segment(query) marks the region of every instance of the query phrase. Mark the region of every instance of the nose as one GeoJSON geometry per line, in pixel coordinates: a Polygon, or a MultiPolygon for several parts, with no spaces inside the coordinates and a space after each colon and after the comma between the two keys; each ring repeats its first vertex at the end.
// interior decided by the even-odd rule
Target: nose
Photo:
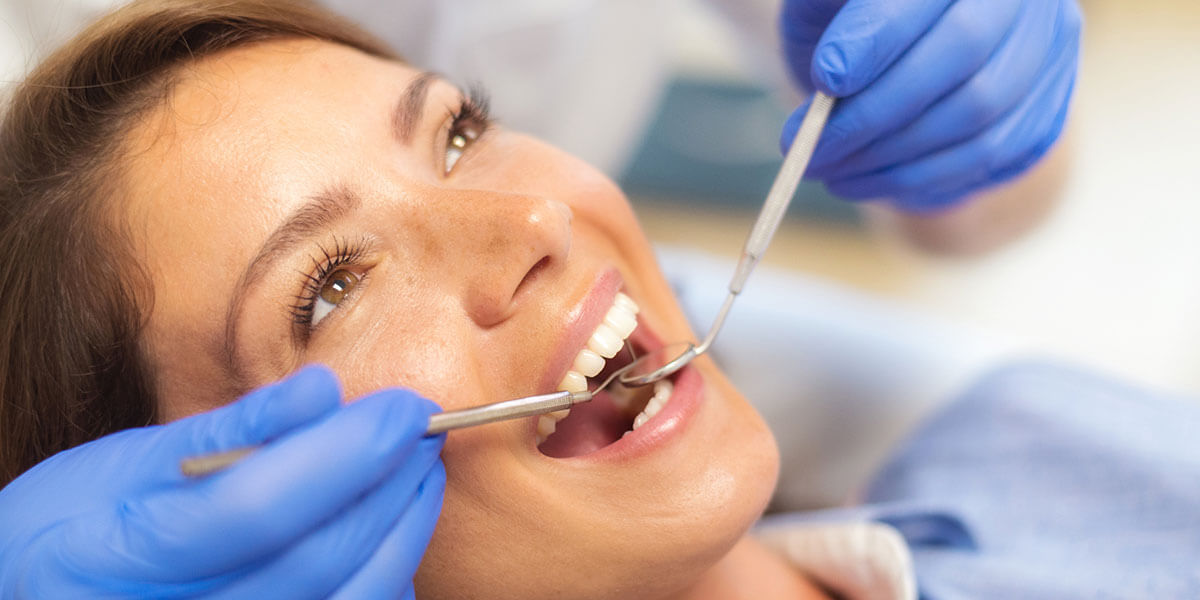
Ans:
{"type": "Polygon", "coordinates": [[[458,240],[465,277],[463,293],[464,308],[474,323],[485,328],[496,325],[511,317],[518,308],[522,294],[538,279],[548,278],[564,265],[571,243],[571,211],[566,204],[546,198],[532,196],[473,192],[457,198],[458,206],[466,215],[461,219],[454,219],[462,228],[452,233],[458,240]]]}

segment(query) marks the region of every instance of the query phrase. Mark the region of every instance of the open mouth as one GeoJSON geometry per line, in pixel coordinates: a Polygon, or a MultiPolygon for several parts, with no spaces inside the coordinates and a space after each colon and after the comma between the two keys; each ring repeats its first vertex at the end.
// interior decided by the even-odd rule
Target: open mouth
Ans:
{"type": "MultiPolygon", "coordinates": [[[[648,386],[629,388],[614,383],[586,403],[577,405],[568,410],[537,417],[537,446],[542,453],[553,458],[570,458],[591,453],[613,444],[657,415],[668,402],[673,390],[673,381],[669,378],[648,386]]],[[[594,389],[612,374],[654,348],[649,348],[650,337],[636,335],[638,306],[627,296],[618,292],[611,308],[576,358],[559,386],[559,390],[578,391],[594,389]]]]}

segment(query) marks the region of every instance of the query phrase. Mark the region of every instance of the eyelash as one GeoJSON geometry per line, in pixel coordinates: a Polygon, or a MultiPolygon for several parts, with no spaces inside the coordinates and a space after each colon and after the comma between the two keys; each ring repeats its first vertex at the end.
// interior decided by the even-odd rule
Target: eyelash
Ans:
{"type": "Polygon", "coordinates": [[[366,245],[364,241],[350,242],[344,239],[335,238],[331,250],[322,245],[317,246],[323,256],[319,258],[315,256],[311,257],[316,268],[313,273],[301,272],[304,277],[303,289],[295,298],[296,302],[289,307],[291,311],[296,330],[301,339],[306,339],[313,329],[312,321],[317,298],[328,277],[339,268],[361,264],[362,259],[366,252],[366,245]]]}
{"type": "MultiPolygon", "coordinates": [[[[289,306],[298,337],[306,340],[313,328],[312,324],[317,298],[328,277],[341,267],[358,265],[365,253],[365,243],[334,238],[332,250],[318,245],[322,257],[311,257],[316,268],[313,273],[300,272],[304,278],[303,289],[295,298],[296,302],[289,306]]],[[[446,140],[447,153],[455,136],[462,135],[474,143],[494,124],[490,115],[490,102],[487,92],[479,85],[471,85],[456,110],[450,112],[451,120],[446,140]],[[473,131],[473,137],[466,137],[467,131],[473,131]]],[[[452,169],[451,165],[446,168],[447,175],[452,169]]]]}
{"type": "MultiPolygon", "coordinates": [[[[452,142],[454,138],[460,135],[469,140],[468,147],[480,138],[494,124],[490,115],[490,101],[487,93],[480,85],[470,85],[467,91],[456,111],[450,112],[451,122],[446,138],[444,157],[453,147],[452,142]],[[472,132],[470,136],[466,135],[468,131],[472,132]]],[[[452,171],[454,164],[450,163],[445,165],[444,171],[447,176],[452,171]]],[[[459,148],[461,153],[466,148],[459,148]]]]}

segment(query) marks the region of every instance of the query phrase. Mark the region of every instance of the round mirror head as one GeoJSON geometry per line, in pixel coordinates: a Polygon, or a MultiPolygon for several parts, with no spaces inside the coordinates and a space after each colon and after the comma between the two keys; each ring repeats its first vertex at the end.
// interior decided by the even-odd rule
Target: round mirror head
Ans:
{"type": "Polygon", "coordinates": [[[624,368],[619,378],[619,382],[626,387],[638,387],[651,384],[673,374],[686,365],[697,356],[694,344],[687,342],[677,342],[662,347],[654,351],[637,358],[634,362],[624,368]]]}

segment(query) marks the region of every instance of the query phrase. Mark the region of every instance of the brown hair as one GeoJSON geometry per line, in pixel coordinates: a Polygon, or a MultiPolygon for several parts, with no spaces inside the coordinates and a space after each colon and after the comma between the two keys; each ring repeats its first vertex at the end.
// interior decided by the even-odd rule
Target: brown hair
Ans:
{"type": "Polygon", "coordinates": [[[135,260],[119,214],[121,191],[114,182],[122,137],[135,119],[164,100],[177,66],[219,51],[269,39],[304,37],[337,42],[377,56],[396,58],[386,46],[345,21],[307,2],[279,0],[147,0],[133,3],[100,20],[48,58],[15,89],[0,129],[0,256],[6,257],[0,267],[0,487],[54,453],[122,429],[150,424],[155,420],[155,399],[139,344],[140,331],[153,298],[148,279],[135,260]]]}

